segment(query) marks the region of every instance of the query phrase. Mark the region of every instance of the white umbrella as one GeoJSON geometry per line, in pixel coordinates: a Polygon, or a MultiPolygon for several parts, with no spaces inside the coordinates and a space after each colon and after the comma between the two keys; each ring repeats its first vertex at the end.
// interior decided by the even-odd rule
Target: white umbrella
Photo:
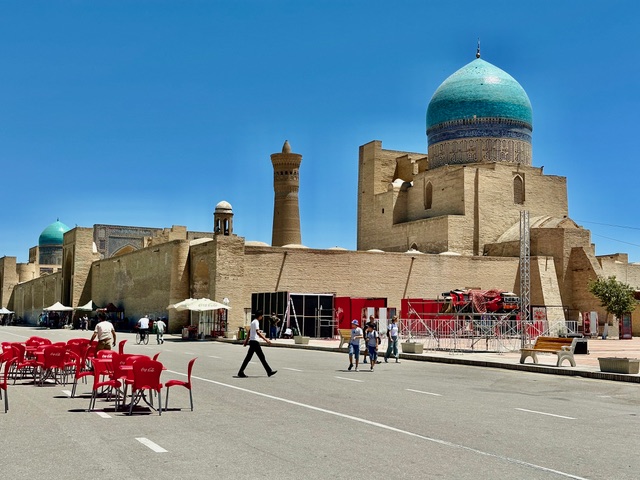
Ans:
{"type": "Polygon", "coordinates": [[[56,303],[50,306],[43,309],[43,310],[48,311],[70,311],[74,310],[73,307],[68,307],[63,305],[59,302],[56,302],[56,303]]]}
{"type": "Polygon", "coordinates": [[[15,313],[11,311],[4,307],[0,308],[0,315],[8,314],[15,313]]]}
{"type": "Polygon", "coordinates": [[[194,299],[190,298],[169,306],[168,308],[173,308],[179,311],[183,311],[186,310],[202,312],[203,311],[209,311],[221,309],[227,309],[231,308],[224,304],[206,298],[198,299],[194,299]]]}

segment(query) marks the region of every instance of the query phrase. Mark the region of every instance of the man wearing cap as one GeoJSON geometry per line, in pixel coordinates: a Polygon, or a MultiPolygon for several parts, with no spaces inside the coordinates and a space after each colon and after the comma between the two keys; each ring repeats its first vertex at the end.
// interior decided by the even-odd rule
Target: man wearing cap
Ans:
{"type": "Polygon", "coordinates": [[[353,319],[352,323],[352,327],[350,339],[349,344],[349,358],[350,364],[347,370],[352,370],[353,366],[353,357],[355,357],[355,371],[358,371],[359,358],[360,348],[360,342],[363,337],[363,333],[362,329],[358,325],[358,320],[353,319]]]}

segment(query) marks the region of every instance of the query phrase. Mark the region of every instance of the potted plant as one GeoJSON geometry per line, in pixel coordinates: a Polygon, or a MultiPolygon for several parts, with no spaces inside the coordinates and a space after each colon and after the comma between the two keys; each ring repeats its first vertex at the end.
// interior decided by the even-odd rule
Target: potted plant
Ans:
{"type": "Polygon", "coordinates": [[[305,344],[305,345],[309,343],[310,337],[306,336],[299,335],[295,335],[294,338],[294,343],[297,344],[305,344]]]}
{"type": "Polygon", "coordinates": [[[423,354],[423,344],[415,341],[410,331],[406,342],[401,343],[401,349],[403,353],[419,354],[423,354]]]}
{"type": "Polygon", "coordinates": [[[640,360],[636,358],[608,357],[598,357],[601,371],[610,373],[633,374],[638,374],[640,370],[640,360]]]}

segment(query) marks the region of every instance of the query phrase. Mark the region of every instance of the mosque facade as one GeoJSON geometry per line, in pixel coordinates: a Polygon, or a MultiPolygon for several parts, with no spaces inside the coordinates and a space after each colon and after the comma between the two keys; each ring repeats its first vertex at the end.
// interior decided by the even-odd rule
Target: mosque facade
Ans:
{"type": "Polygon", "coordinates": [[[429,102],[426,118],[427,153],[386,150],[378,139],[359,147],[358,165],[357,251],[306,248],[302,245],[298,201],[302,155],[293,153],[288,142],[271,159],[274,170],[274,213],[272,245],[248,241],[233,231],[233,209],[224,200],[215,207],[211,232],[189,232],[185,227],[155,228],[96,225],[92,228],[77,227],[63,231],[53,252],[47,226],[39,243],[40,257],[30,255],[29,264],[18,264],[15,257],[0,257],[0,303],[33,324],[43,308],[58,301],[75,307],[92,300],[99,305],[111,303],[120,307],[133,319],[146,314],[169,317],[169,330],[176,333],[189,321],[188,313],[167,310],[167,306],[189,297],[229,301],[228,330],[233,330],[246,322],[254,292],[312,292],[354,297],[382,297],[398,308],[404,298],[433,298],[456,287],[519,291],[519,212],[528,210],[531,221],[531,305],[546,307],[549,315],[566,320],[578,320],[580,311],[597,311],[605,318],[598,301],[587,291],[590,280],[612,275],[640,289],[640,266],[629,264],[627,254],[596,256],[590,233],[569,218],[566,177],[545,174],[535,163],[532,152],[533,116],[531,103],[524,89],[512,76],[479,57],[445,79],[429,102]]]}

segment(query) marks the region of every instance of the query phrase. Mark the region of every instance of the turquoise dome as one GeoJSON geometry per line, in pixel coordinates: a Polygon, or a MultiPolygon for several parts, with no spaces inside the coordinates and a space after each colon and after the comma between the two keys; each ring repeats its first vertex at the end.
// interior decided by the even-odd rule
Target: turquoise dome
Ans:
{"type": "Polygon", "coordinates": [[[441,84],[432,97],[427,110],[426,125],[428,130],[432,127],[446,122],[476,118],[503,118],[523,122],[532,129],[532,109],[530,101],[525,91],[517,81],[507,73],[482,59],[477,58],[451,75],[441,84]]]}
{"type": "Polygon", "coordinates": [[[63,245],[63,234],[70,230],[68,226],[67,226],[58,220],[45,228],[42,232],[39,237],[38,246],[52,245],[63,245]]]}

